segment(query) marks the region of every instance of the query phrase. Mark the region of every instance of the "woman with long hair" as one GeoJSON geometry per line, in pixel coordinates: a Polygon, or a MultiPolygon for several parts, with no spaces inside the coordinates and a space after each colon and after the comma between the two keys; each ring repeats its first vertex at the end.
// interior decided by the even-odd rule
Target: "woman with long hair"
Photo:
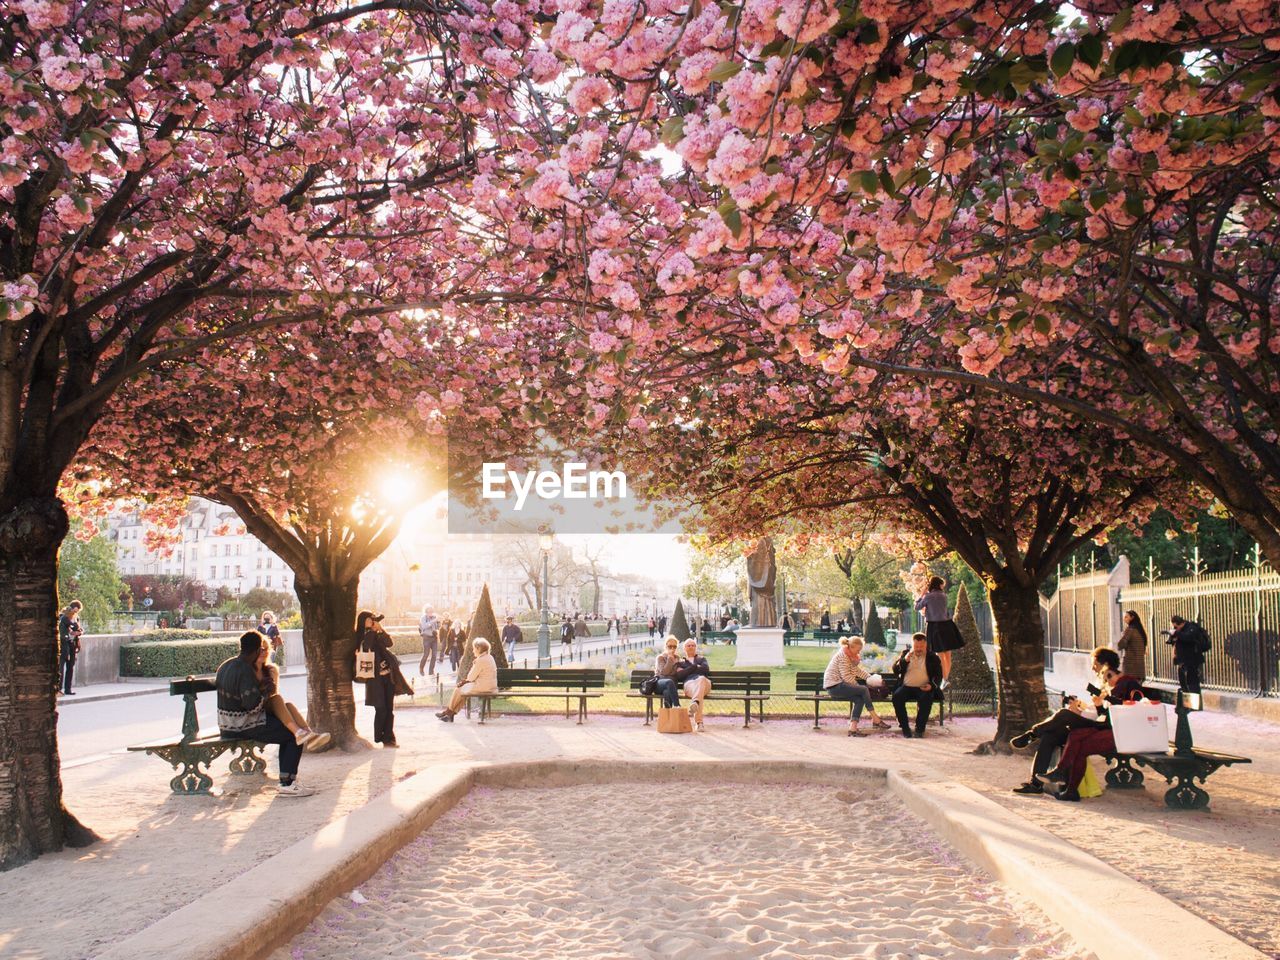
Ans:
{"type": "Polygon", "coordinates": [[[947,685],[951,666],[952,652],[964,646],[964,641],[949,612],[944,579],[935,575],[928,582],[926,592],[916,601],[915,609],[924,611],[928,652],[937,654],[943,668],[943,684],[947,685]]]}
{"type": "Polygon", "coordinates": [[[390,639],[381,626],[383,615],[362,610],[357,617],[355,635],[357,648],[374,651],[374,676],[365,682],[365,705],[375,707],[374,740],[387,748],[394,748],[398,746],[394,731],[394,699],[397,693],[412,694],[412,688],[403,677],[398,659],[391,650],[390,639]]]}
{"type": "Polygon", "coordinates": [[[1122,657],[1122,673],[1132,677],[1140,683],[1145,679],[1146,656],[1149,640],[1142,621],[1136,611],[1130,610],[1125,612],[1123,619],[1125,628],[1117,644],[1117,649],[1122,657]]]}

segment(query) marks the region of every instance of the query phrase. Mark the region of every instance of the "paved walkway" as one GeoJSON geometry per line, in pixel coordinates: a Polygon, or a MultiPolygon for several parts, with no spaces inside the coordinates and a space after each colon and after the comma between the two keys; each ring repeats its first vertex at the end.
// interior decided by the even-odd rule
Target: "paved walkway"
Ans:
{"type": "MultiPolygon", "coordinates": [[[[61,960],[91,956],[100,948],[138,930],[283,849],[331,819],[356,809],[397,781],[436,762],[460,759],[520,760],[552,757],[631,758],[686,757],[796,759],[930,769],[968,785],[1114,865],[1272,956],[1280,957],[1280,929],[1271,922],[1280,885],[1280,727],[1220,715],[1195,718],[1197,742],[1252,756],[1255,764],[1222,771],[1211,779],[1212,811],[1176,814],[1162,804],[1163,785],[1150,781],[1143,791],[1113,791],[1082,805],[1015,796],[1007,790],[1025,776],[1026,758],[975,758],[968,751],[991,732],[991,720],[961,720],[920,742],[884,735],[849,740],[834,715],[819,734],[803,722],[775,721],[745,730],[732,720],[711,720],[705,734],[665,738],[633,718],[593,716],[584,727],[555,717],[498,718],[482,727],[474,723],[440,724],[425,705],[398,711],[399,751],[376,750],[305,757],[301,775],[320,792],[306,799],[281,798],[260,778],[231,778],[224,759],[213,768],[226,793],[218,798],[182,798],[169,793],[169,768],[154,758],[117,753],[64,771],[67,804],[105,838],[92,848],[53,855],[0,876],[0,955],[15,960],[61,960]]],[[[358,723],[366,735],[372,727],[371,711],[361,707],[358,723]]]]}

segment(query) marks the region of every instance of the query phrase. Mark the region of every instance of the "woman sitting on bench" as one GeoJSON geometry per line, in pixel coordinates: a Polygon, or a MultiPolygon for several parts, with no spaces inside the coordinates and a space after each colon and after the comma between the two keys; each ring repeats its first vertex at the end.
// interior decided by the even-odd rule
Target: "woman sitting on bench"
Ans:
{"type": "Polygon", "coordinates": [[[453,693],[448,707],[435,715],[444,722],[452,722],[471,694],[497,693],[497,664],[490,651],[490,642],[484,638],[476,638],[471,641],[475,658],[465,681],[457,686],[453,693]]]}
{"type": "Polygon", "coordinates": [[[860,655],[865,640],[858,636],[842,636],[839,640],[839,648],[832,657],[826,669],[822,685],[832,700],[852,702],[852,712],[848,736],[859,736],[858,724],[862,711],[867,710],[876,729],[888,729],[888,724],[878,716],[872,704],[871,691],[865,682],[871,674],[860,663],[860,655]]]}
{"type": "Polygon", "coordinates": [[[312,752],[321,750],[331,742],[330,733],[312,731],[298,708],[290,702],[285,701],[279,690],[279,667],[269,660],[273,652],[271,646],[260,650],[257,666],[260,687],[267,708],[295,737],[296,743],[312,752]]]}

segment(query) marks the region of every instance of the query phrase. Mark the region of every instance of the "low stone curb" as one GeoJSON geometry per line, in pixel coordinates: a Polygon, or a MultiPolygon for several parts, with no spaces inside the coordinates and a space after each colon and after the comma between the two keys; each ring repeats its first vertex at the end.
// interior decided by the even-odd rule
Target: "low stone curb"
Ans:
{"type": "MultiPolygon", "coordinates": [[[[298,934],[332,901],[366,881],[395,853],[460,801],[473,787],[564,786],[586,783],[681,780],[714,778],[744,783],[805,781],[843,785],[859,777],[883,780],[904,803],[977,866],[1029,899],[1101,960],[1266,960],[1264,955],[1076,847],[957,783],[890,768],[794,761],[751,761],[692,758],[662,761],[576,760],[564,759],[500,763],[463,762],[438,765],[396,784],[387,792],[219,888],[99,954],[95,960],[261,960],[298,934]]],[[[280,803],[307,803],[282,797],[280,803]]]]}

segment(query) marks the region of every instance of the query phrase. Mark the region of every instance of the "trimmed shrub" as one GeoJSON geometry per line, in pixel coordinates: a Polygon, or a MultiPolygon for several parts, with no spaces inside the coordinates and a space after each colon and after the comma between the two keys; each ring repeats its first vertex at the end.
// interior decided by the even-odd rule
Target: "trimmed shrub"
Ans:
{"type": "Polygon", "coordinates": [[[994,688],[994,678],[987,661],[966,587],[962,581],[959,588],[954,621],[966,645],[953,653],[952,666],[949,679],[951,684],[959,690],[989,695],[994,688]]]}
{"type": "MultiPolygon", "coordinates": [[[[202,638],[159,641],[142,641],[124,644],[120,648],[120,676],[167,678],[213,673],[224,660],[238,655],[240,651],[239,638],[215,638],[206,633],[202,638]]],[[[181,633],[203,633],[200,631],[165,631],[181,633]]]]}
{"type": "Polygon", "coordinates": [[[214,635],[208,630],[166,628],[140,631],[130,643],[155,642],[162,643],[180,641],[209,639],[214,635]]]}
{"type": "Polygon", "coordinates": [[[885,647],[887,643],[883,625],[880,619],[876,605],[872,602],[866,621],[866,627],[864,638],[866,644],[885,647]]]}
{"type": "Polygon", "coordinates": [[[689,638],[691,634],[683,607],[682,600],[678,599],[670,624],[668,626],[668,634],[673,635],[682,643],[689,638]]]}
{"type": "Polygon", "coordinates": [[[491,600],[487,583],[483,586],[481,596],[470,622],[467,638],[457,672],[459,683],[466,677],[470,670],[475,656],[471,641],[475,638],[483,638],[489,641],[491,646],[490,653],[494,656],[497,668],[504,668],[508,666],[491,600]]]}

